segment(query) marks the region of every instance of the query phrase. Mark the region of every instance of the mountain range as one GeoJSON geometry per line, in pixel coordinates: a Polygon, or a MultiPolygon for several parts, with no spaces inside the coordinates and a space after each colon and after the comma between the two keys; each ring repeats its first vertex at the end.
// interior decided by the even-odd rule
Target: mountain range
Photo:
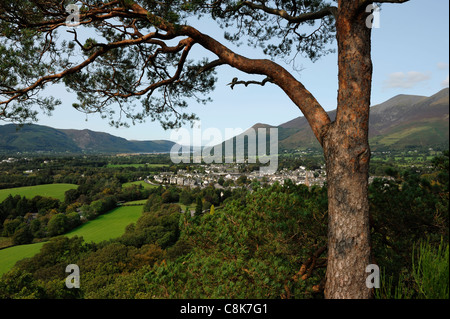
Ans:
{"type": "MultiPolygon", "coordinates": [[[[449,89],[447,88],[429,97],[414,95],[398,95],[382,103],[371,107],[369,126],[369,139],[372,150],[381,150],[431,147],[448,148],[449,142],[449,89]]],[[[87,130],[59,129],[33,124],[24,126],[20,128],[13,124],[0,125],[0,153],[33,152],[74,153],[162,153],[169,152],[175,143],[167,140],[137,141],[132,141],[106,133],[87,130]]],[[[304,116],[301,116],[277,126],[258,123],[248,129],[267,128],[278,128],[278,143],[279,151],[287,151],[296,149],[321,148],[304,116]]],[[[336,110],[327,112],[333,121],[336,115],[336,110]]],[[[240,135],[246,135],[247,131],[240,135]]]]}
{"type": "Polygon", "coordinates": [[[32,152],[71,153],[164,153],[169,152],[175,143],[167,140],[139,141],[132,141],[103,132],[97,132],[86,129],[82,130],[70,129],[57,129],[46,126],[32,124],[19,127],[13,124],[0,126],[0,153],[32,152]]]}
{"type": "MultiPolygon", "coordinates": [[[[449,88],[446,88],[429,97],[414,95],[398,95],[380,104],[372,106],[370,110],[369,129],[369,142],[372,150],[401,150],[411,148],[440,148],[447,149],[449,144],[449,88]]],[[[259,123],[254,125],[251,129],[264,128],[278,128],[278,146],[280,151],[296,149],[300,150],[309,148],[314,149],[319,149],[320,145],[313,133],[305,117],[301,116],[277,126],[259,123]]],[[[334,120],[336,116],[336,109],[328,112],[330,119],[334,120]]],[[[242,137],[236,141],[245,141],[242,137]]],[[[241,134],[242,135],[248,134],[248,130],[241,134]]]]}

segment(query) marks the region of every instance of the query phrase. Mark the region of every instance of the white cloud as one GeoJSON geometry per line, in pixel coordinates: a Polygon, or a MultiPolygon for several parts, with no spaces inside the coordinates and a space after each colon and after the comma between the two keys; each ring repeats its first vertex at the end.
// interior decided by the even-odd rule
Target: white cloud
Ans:
{"type": "Polygon", "coordinates": [[[384,87],[389,88],[411,88],[415,86],[419,83],[429,80],[431,76],[430,72],[423,72],[411,71],[406,73],[402,72],[396,72],[390,74],[388,79],[384,83],[384,87]]]}
{"type": "Polygon", "coordinates": [[[447,75],[446,79],[441,83],[442,87],[449,87],[449,75],[447,75]]]}
{"type": "Polygon", "coordinates": [[[449,64],[448,63],[440,62],[437,65],[438,69],[443,70],[445,70],[449,68],[449,64]]]}

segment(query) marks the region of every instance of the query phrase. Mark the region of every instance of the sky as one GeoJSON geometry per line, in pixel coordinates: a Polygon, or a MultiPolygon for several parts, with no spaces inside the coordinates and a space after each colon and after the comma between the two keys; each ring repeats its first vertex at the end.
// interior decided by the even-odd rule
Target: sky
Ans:
{"type": "MultiPolygon", "coordinates": [[[[379,13],[379,23],[372,33],[372,59],[374,68],[373,75],[371,105],[379,104],[399,94],[431,96],[449,85],[449,2],[445,0],[412,0],[403,4],[383,4],[379,13]]],[[[245,130],[257,123],[279,125],[302,115],[300,111],[279,87],[269,83],[264,86],[235,86],[232,91],[228,85],[234,77],[244,80],[250,80],[254,78],[228,66],[222,66],[217,69],[218,81],[214,92],[210,96],[214,101],[203,106],[191,101],[187,110],[194,113],[200,118],[202,130],[209,128],[216,128],[225,136],[225,128],[245,130]]],[[[51,116],[40,115],[37,124],[58,128],[83,129],[105,132],[131,140],[147,140],[170,139],[172,131],[163,129],[160,124],[149,119],[145,123],[132,125],[128,128],[116,128],[109,125],[107,120],[103,120],[97,115],[86,115],[75,110],[71,106],[76,100],[75,94],[69,94],[61,84],[46,88],[46,93],[61,99],[62,105],[58,106],[51,116]]],[[[327,111],[336,109],[337,93],[337,54],[330,54],[313,63],[300,57],[296,63],[303,68],[298,72],[283,64],[316,98],[327,111]]],[[[223,39],[223,30],[217,27],[214,22],[201,20],[194,25],[202,32],[214,37],[219,40],[223,39]]],[[[239,54],[253,58],[264,57],[260,51],[249,48],[244,45],[237,47],[223,40],[221,42],[239,54]]],[[[199,58],[204,56],[214,59],[213,55],[198,46],[192,53],[199,58]]],[[[190,128],[187,123],[184,128],[190,128]]]]}

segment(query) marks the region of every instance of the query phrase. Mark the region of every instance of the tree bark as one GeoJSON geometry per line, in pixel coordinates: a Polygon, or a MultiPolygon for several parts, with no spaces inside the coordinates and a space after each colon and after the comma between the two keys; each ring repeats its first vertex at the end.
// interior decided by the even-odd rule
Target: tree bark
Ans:
{"type": "Polygon", "coordinates": [[[368,274],[364,271],[370,263],[370,243],[368,189],[368,176],[370,153],[368,138],[368,131],[372,70],[370,37],[372,32],[366,25],[366,12],[358,12],[358,1],[340,0],[337,22],[337,28],[339,79],[338,102],[336,120],[331,123],[323,140],[324,153],[327,167],[328,195],[328,260],[325,290],[325,297],[335,299],[362,299],[369,298],[371,291],[366,286],[365,281],[368,274]]]}

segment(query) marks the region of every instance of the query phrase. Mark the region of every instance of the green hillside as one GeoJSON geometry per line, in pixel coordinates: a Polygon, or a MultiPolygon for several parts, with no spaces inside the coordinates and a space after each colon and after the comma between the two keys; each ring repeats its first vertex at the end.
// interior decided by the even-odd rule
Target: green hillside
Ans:
{"type": "Polygon", "coordinates": [[[146,141],[130,141],[107,133],[88,130],[62,129],[57,129],[45,126],[31,124],[20,127],[13,124],[7,124],[5,125],[0,125],[0,153],[10,154],[20,152],[66,153],[140,153],[169,152],[174,144],[173,142],[164,140],[146,141]]]}
{"type": "MultiPolygon", "coordinates": [[[[383,103],[371,107],[369,127],[369,141],[372,149],[397,149],[429,147],[448,147],[449,139],[449,89],[447,88],[429,97],[413,95],[398,95],[383,103]]],[[[279,126],[279,146],[281,151],[286,150],[312,148],[321,148],[309,125],[304,117],[299,117],[279,126]]],[[[335,119],[336,111],[329,111],[329,115],[331,120],[335,119]]]]}
{"type": "Polygon", "coordinates": [[[65,133],[50,127],[34,125],[25,125],[21,127],[11,124],[0,126],[0,151],[5,152],[75,152],[80,152],[81,150],[65,133]]]}
{"type": "Polygon", "coordinates": [[[404,124],[392,129],[387,133],[382,135],[376,136],[370,139],[371,146],[375,149],[380,148],[390,148],[394,147],[398,149],[402,149],[414,145],[418,147],[438,147],[443,145],[449,138],[448,121],[443,120],[432,120],[417,122],[412,126],[409,124],[404,124]]]}

